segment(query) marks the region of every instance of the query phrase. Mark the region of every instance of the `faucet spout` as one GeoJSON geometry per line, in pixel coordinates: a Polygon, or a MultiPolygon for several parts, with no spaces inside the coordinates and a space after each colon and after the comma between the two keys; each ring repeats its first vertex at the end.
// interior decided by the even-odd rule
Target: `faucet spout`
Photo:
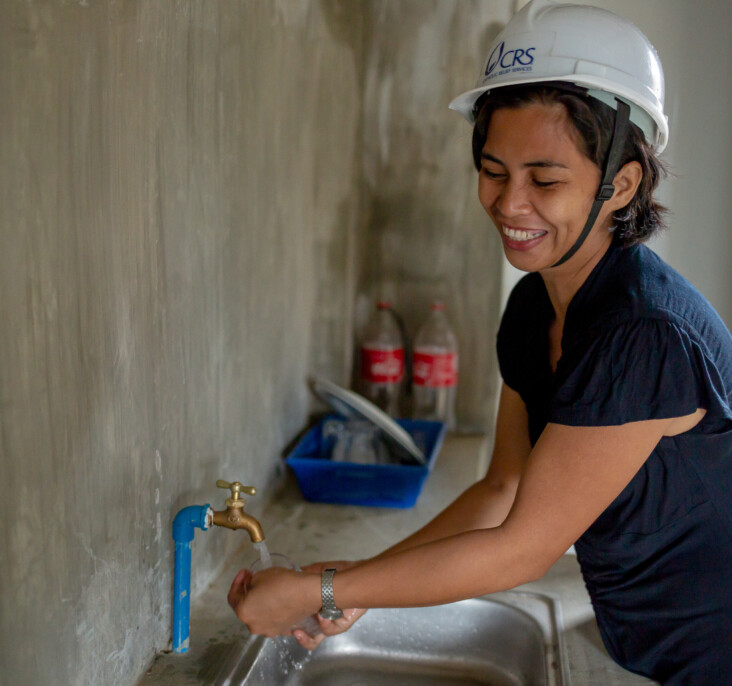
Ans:
{"type": "Polygon", "coordinates": [[[229,483],[223,480],[217,480],[217,487],[231,490],[231,497],[226,499],[226,510],[213,512],[213,524],[235,530],[243,529],[248,532],[252,543],[258,543],[264,540],[264,534],[260,522],[255,518],[244,511],[245,502],[241,497],[242,492],[251,495],[256,495],[256,488],[243,485],[237,481],[229,483]]]}
{"type": "Polygon", "coordinates": [[[264,535],[262,527],[259,521],[255,518],[247,513],[243,512],[242,507],[229,507],[225,510],[213,512],[213,524],[235,530],[243,529],[247,531],[253,544],[264,540],[264,535]]]}

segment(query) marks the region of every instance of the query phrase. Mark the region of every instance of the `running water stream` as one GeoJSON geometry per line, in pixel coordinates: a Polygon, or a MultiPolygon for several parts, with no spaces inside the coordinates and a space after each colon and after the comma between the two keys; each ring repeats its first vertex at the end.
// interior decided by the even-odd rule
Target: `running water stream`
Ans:
{"type": "Polygon", "coordinates": [[[261,569],[266,569],[272,566],[271,560],[271,556],[265,541],[263,540],[253,544],[254,549],[259,553],[261,562],[261,569]]]}

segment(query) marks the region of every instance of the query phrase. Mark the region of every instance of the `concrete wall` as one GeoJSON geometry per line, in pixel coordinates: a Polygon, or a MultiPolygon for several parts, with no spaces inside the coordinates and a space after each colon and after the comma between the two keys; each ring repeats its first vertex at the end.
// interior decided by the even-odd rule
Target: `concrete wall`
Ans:
{"type": "MultiPolygon", "coordinates": [[[[361,95],[356,66],[358,46],[340,25],[344,11],[337,2],[243,2],[239,0],[134,0],[111,2],[8,2],[0,3],[0,509],[0,684],[132,685],[169,638],[172,568],[171,519],[181,506],[211,502],[220,507],[226,494],[214,488],[217,477],[263,486],[252,507],[266,495],[283,447],[303,424],[308,410],[307,373],[317,370],[343,382],[350,366],[353,290],[351,249],[358,203],[358,122],[361,95]]],[[[193,580],[200,589],[244,536],[218,529],[196,537],[193,580]]]]}
{"type": "Polygon", "coordinates": [[[485,58],[488,45],[512,14],[512,1],[384,0],[370,3],[373,9],[366,27],[363,137],[363,192],[359,260],[360,275],[356,311],[356,330],[362,329],[378,298],[388,298],[403,318],[411,338],[428,314],[432,299],[445,301],[447,315],[458,337],[461,369],[457,402],[458,425],[462,430],[485,430],[492,424],[497,380],[494,343],[499,314],[502,249],[477,198],[477,179],[471,156],[471,128],[461,116],[447,108],[453,97],[472,86],[485,58]]]}

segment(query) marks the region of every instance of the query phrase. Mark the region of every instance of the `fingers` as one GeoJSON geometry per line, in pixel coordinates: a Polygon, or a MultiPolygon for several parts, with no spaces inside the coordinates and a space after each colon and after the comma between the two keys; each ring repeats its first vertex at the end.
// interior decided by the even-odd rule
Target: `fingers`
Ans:
{"type": "Polygon", "coordinates": [[[308,650],[313,650],[317,648],[327,636],[337,635],[346,631],[362,616],[366,613],[366,609],[346,609],[342,618],[335,620],[329,620],[317,615],[322,633],[314,637],[309,636],[305,631],[299,629],[294,631],[293,635],[300,644],[308,650]]]}
{"type": "MultiPolygon", "coordinates": [[[[283,627],[292,626],[291,619],[292,615],[299,616],[298,603],[303,597],[301,593],[291,594],[286,586],[302,579],[306,576],[300,573],[280,568],[274,568],[263,570],[255,575],[249,570],[243,567],[235,576],[228,593],[227,600],[237,616],[253,633],[268,636],[292,634],[288,629],[283,631],[283,627]],[[272,593],[272,588],[279,589],[272,593]]],[[[322,633],[312,637],[299,628],[292,633],[301,645],[309,650],[313,650],[319,646],[325,636],[342,633],[350,628],[366,611],[362,609],[346,609],[343,617],[337,620],[327,620],[318,615],[317,620],[322,633]]],[[[317,569],[324,565],[339,566],[342,570],[357,563],[341,561],[332,563],[320,563],[305,569],[308,571],[313,568],[317,569]]],[[[305,615],[305,608],[300,608],[305,615]]]]}
{"type": "Polygon", "coordinates": [[[321,633],[314,637],[309,636],[305,631],[298,629],[293,632],[293,635],[300,645],[310,651],[315,650],[325,638],[325,634],[321,633]]]}
{"type": "Polygon", "coordinates": [[[328,620],[318,616],[321,627],[325,635],[335,635],[347,631],[366,611],[365,609],[351,608],[343,611],[343,617],[335,620],[328,620]]]}
{"type": "Polygon", "coordinates": [[[245,597],[247,588],[252,576],[251,572],[247,568],[242,568],[237,574],[232,583],[227,597],[228,603],[235,611],[240,601],[245,597]]]}
{"type": "Polygon", "coordinates": [[[237,574],[234,579],[232,583],[232,588],[237,587],[237,588],[241,587],[246,576],[248,571],[246,568],[242,568],[237,574]]]}

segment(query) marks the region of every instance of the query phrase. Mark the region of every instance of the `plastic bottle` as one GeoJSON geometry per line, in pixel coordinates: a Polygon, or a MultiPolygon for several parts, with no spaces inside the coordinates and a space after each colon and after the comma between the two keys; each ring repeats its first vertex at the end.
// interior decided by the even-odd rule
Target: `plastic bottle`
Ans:
{"type": "Polygon", "coordinates": [[[401,334],[391,310],[390,302],[379,301],[376,308],[363,333],[361,348],[361,378],[364,396],[392,417],[397,417],[399,412],[400,391],[404,375],[404,346],[401,334]]]}
{"type": "Polygon", "coordinates": [[[429,317],[419,329],[414,343],[413,362],[413,379],[414,413],[415,418],[446,422],[448,428],[455,428],[455,402],[458,380],[458,350],[456,337],[448,322],[443,303],[436,302],[431,305],[429,317]]]}

